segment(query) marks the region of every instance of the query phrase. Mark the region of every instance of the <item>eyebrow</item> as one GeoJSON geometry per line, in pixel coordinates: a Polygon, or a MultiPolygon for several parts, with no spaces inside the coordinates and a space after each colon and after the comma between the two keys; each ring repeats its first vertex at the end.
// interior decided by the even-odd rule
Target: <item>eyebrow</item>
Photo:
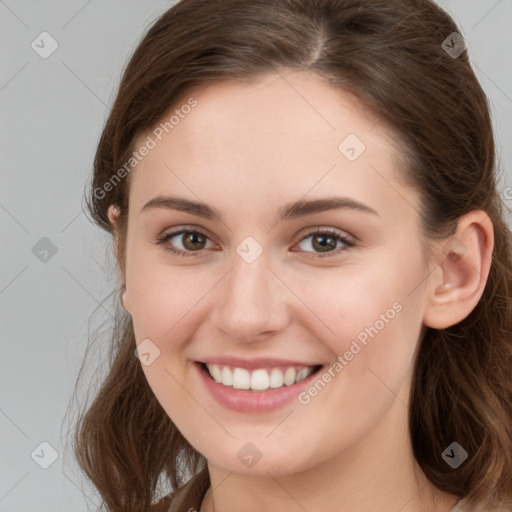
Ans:
{"type": "MultiPolygon", "coordinates": [[[[352,198],[340,196],[326,198],[310,200],[301,200],[291,203],[285,205],[282,209],[279,216],[279,220],[291,220],[326,211],[336,209],[352,209],[380,216],[374,209],[352,198]]],[[[146,202],[142,208],[140,213],[156,208],[165,208],[192,214],[210,220],[215,220],[220,222],[224,222],[222,213],[217,209],[202,202],[198,202],[180,197],[164,196],[159,195],[146,202]]]]}

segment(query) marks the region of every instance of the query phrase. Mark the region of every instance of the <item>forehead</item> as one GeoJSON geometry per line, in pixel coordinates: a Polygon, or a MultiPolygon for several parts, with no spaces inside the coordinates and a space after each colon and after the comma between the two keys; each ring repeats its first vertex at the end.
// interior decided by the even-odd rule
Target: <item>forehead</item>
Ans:
{"type": "MultiPolygon", "coordinates": [[[[277,74],[269,74],[249,82],[237,80],[215,82],[205,87],[196,88],[181,98],[171,110],[171,114],[185,105],[188,99],[192,97],[197,101],[197,106],[172,129],[172,134],[179,137],[181,144],[185,144],[188,156],[204,157],[206,151],[214,151],[215,157],[232,159],[239,156],[247,160],[270,158],[277,164],[276,155],[287,156],[315,157],[319,153],[325,156],[326,150],[334,159],[339,156],[339,144],[349,133],[357,136],[361,141],[384,146],[393,144],[393,132],[385,127],[383,120],[378,118],[355,96],[329,84],[323,79],[311,73],[288,72],[277,74]],[[236,154],[235,150],[242,146],[244,150],[243,154],[236,154]]],[[[389,152],[392,147],[384,147],[389,152]]]]}
{"type": "Polygon", "coordinates": [[[190,90],[173,107],[158,126],[149,130],[139,138],[139,143],[151,137],[155,145],[136,167],[131,176],[130,204],[140,209],[145,201],[157,194],[176,192],[194,198],[208,199],[228,207],[245,202],[248,208],[261,207],[271,201],[285,202],[285,198],[297,199],[305,195],[324,195],[336,189],[339,193],[358,195],[358,199],[369,201],[376,187],[382,190],[381,202],[396,200],[398,183],[385,183],[397,177],[397,145],[392,131],[354,96],[330,85],[317,76],[303,73],[270,74],[253,81],[221,81],[190,90]],[[182,107],[190,104],[191,99],[196,102],[194,108],[182,107]],[[168,123],[174,113],[174,123],[168,123]]]}

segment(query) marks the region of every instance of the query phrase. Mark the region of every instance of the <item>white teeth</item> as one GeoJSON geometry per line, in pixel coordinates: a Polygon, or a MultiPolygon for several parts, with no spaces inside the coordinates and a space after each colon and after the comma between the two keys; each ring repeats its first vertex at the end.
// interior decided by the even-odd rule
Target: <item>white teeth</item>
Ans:
{"type": "Polygon", "coordinates": [[[235,389],[250,389],[251,385],[251,379],[249,371],[245,369],[241,368],[235,368],[233,372],[232,384],[235,389]]]}
{"type": "Polygon", "coordinates": [[[222,377],[221,383],[224,385],[228,386],[232,386],[233,384],[232,372],[231,371],[228,367],[224,366],[222,370],[221,378],[222,377]]]}
{"type": "Polygon", "coordinates": [[[251,379],[251,383],[250,388],[256,390],[265,390],[269,388],[270,381],[268,373],[265,369],[259,369],[252,372],[251,379]]]}
{"type": "Polygon", "coordinates": [[[222,372],[221,368],[217,365],[212,365],[210,369],[210,372],[212,376],[216,382],[221,383],[222,381],[222,372]]]}
{"type": "Polygon", "coordinates": [[[313,372],[313,368],[304,368],[297,372],[295,383],[305,379],[306,378],[313,372]]]}
{"type": "Polygon", "coordinates": [[[289,367],[285,372],[283,380],[285,385],[289,386],[295,383],[296,373],[295,369],[293,367],[289,367]]]}
{"type": "Polygon", "coordinates": [[[274,368],[271,372],[270,377],[270,387],[273,388],[278,388],[283,386],[283,376],[282,372],[278,368],[274,368]]]}
{"type": "Polygon", "coordinates": [[[314,371],[314,367],[305,367],[297,369],[294,367],[288,367],[284,373],[280,368],[264,369],[257,369],[252,371],[242,368],[233,368],[226,366],[214,364],[207,364],[208,371],[215,381],[225,386],[231,386],[236,389],[245,390],[251,389],[258,391],[263,391],[271,388],[275,389],[285,386],[289,386],[306,378],[314,371]]]}

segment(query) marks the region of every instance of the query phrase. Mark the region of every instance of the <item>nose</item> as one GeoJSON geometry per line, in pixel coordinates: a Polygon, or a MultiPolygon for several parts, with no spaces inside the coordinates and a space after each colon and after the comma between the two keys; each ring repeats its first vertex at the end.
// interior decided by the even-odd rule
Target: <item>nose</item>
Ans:
{"type": "Polygon", "coordinates": [[[233,266],[218,287],[212,318],[214,326],[230,339],[241,342],[249,342],[270,337],[287,326],[288,320],[287,302],[291,293],[270,267],[264,253],[251,263],[245,261],[235,253],[233,259],[233,266]]]}

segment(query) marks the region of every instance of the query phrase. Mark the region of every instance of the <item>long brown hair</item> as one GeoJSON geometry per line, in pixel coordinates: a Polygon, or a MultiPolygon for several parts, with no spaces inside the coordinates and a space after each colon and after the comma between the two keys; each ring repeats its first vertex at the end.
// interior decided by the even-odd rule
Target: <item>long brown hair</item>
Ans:
{"type": "MultiPolygon", "coordinates": [[[[129,174],[119,172],[133,154],[136,137],[155,126],[194,86],[225,79],[252,80],[266,73],[287,69],[312,72],[341,89],[353,93],[392,128],[401,142],[403,161],[402,175],[421,195],[421,223],[426,240],[443,239],[452,235],[458,218],[473,209],[485,210],[493,224],[495,241],[491,268],[482,298],[467,318],[446,330],[427,328],[418,348],[409,414],[410,432],[415,457],[429,480],[439,489],[491,507],[512,500],[512,279],[511,234],[506,222],[505,207],[499,192],[494,139],[488,101],[471,67],[467,50],[458,55],[450,54],[443,42],[459,28],[448,14],[431,0],[182,0],[164,13],[149,29],[126,66],[113,107],[103,129],[94,161],[94,173],[88,190],[87,207],[95,223],[110,234],[114,233],[106,212],[110,203],[119,206],[117,264],[123,277],[128,206],[129,174]],[[467,460],[454,471],[442,457],[443,450],[455,440],[470,454],[467,460]]],[[[162,483],[178,488],[199,471],[205,488],[209,482],[205,459],[182,436],[154,396],[134,355],[135,341],[131,317],[117,307],[111,337],[109,371],[95,397],[77,423],[74,440],[76,459],[100,493],[108,511],[149,511],[162,483]]]]}

